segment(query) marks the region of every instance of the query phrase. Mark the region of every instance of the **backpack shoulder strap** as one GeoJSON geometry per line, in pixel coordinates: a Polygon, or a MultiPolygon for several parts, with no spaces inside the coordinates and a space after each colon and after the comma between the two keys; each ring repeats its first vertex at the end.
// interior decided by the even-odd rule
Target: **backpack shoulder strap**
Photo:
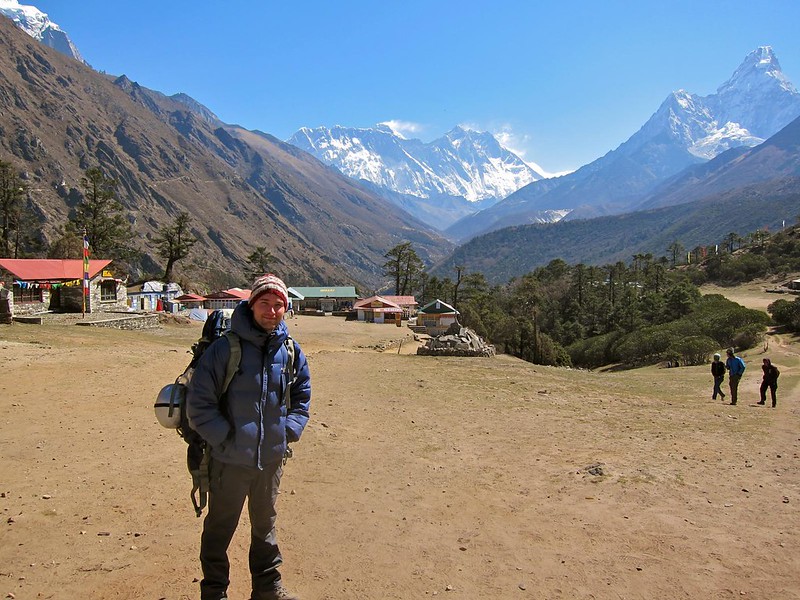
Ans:
{"type": "Polygon", "coordinates": [[[230,330],[223,335],[227,338],[229,346],[229,356],[226,369],[225,379],[223,383],[222,392],[223,396],[225,394],[232,380],[238,371],[241,359],[241,342],[239,336],[230,330]]]}
{"type": "Polygon", "coordinates": [[[288,381],[284,391],[284,396],[283,400],[288,412],[291,407],[291,387],[294,381],[295,375],[295,354],[296,350],[294,341],[292,337],[288,336],[284,343],[286,347],[287,355],[287,371],[288,381]]]}

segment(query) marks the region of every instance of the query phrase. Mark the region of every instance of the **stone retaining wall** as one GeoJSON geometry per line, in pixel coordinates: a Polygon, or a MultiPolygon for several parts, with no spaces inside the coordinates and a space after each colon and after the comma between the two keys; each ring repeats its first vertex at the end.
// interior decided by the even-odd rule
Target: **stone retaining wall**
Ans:
{"type": "Polygon", "coordinates": [[[124,330],[136,330],[160,328],[159,314],[140,315],[119,317],[87,322],[78,322],[77,325],[95,327],[99,327],[112,328],[124,330]]]}

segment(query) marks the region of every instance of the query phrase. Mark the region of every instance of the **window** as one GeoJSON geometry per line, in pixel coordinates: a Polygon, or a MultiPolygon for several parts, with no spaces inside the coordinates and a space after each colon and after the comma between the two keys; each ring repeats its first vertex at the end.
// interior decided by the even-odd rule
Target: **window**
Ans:
{"type": "Polygon", "coordinates": [[[111,279],[109,280],[105,280],[100,283],[101,301],[117,301],[117,284],[115,280],[111,279]]]}
{"type": "Polygon", "coordinates": [[[42,289],[37,287],[35,288],[30,286],[23,288],[15,284],[13,287],[13,296],[15,304],[36,303],[43,302],[43,298],[42,289]]]}

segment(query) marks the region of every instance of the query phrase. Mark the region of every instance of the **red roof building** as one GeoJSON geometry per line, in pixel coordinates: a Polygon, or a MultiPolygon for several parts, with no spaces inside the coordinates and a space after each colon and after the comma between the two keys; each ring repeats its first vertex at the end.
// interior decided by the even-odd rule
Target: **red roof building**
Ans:
{"type": "Polygon", "coordinates": [[[232,288],[225,290],[211,293],[207,295],[203,306],[208,309],[234,309],[241,301],[249,299],[251,290],[238,288],[232,288]]]}
{"type": "Polygon", "coordinates": [[[418,303],[414,296],[405,296],[383,295],[381,297],[400,306],[403,310],[403,318],[406,319],[416,314],[418,303]]]}
{"type": "MultiPolygon", "coordinates": [[[[0,267],[11,273],[16,280],[27,282],[52,283],[62,283],[68,280],[83,280],[83,260],[78,259],[0,259],[0,267]]],[[[93,277],[110,264],[112,260],[89,260],[89,278],[93,277]]]]}
{"type": "Polygon", "coordinates": [[[378,323],[399,323],[403,313],[403,308],[397,304],[381,296],[376,295],[355,302],[352,310],[357,313],[357,320],[378,323]]]}
{"type": "Polygon", "coordinates": [[[113,276],[109,268],[112,261],[98,259],[88,261],[89,292],[84,303],[83,284],[84,272],[83,259],[0,259],[0,282],[7,288],[13,288],[13,302],[12,313],[25,314],[55,310],[74,312],[102,312],[127,310],[127,295],[124,283],[113,276]]]}

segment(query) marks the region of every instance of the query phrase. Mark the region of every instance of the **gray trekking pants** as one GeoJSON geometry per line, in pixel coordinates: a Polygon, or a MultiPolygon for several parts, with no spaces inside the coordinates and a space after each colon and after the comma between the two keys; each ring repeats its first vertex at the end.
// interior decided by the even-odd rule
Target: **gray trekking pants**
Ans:
{"type": "Polygon", "coordinates": [[[731,374],[729,377],[729,385],[731,397],[731,404],[736,404],[738,399],[738,388],[741,377],[741,375],[737,375],[731,374]]]}
{"type": "Polygon", "coordinates": [[[275,588],[281,582],[278,568],[283,562],[277,543],[275,527],[276,515],[275,505],[282,473],[282,464],[267,465],[264,470],[225,463],[212,459],[210,469],[208,512],[204,520],[200,554],[203,579],[200,584],[201,600],[217,600],[224,598],[228,587],[230,566],[227,551],[238,524],[246,498],[251,524],[251,541],[249,553],[249,563],[254,597],[275,588]]]}

